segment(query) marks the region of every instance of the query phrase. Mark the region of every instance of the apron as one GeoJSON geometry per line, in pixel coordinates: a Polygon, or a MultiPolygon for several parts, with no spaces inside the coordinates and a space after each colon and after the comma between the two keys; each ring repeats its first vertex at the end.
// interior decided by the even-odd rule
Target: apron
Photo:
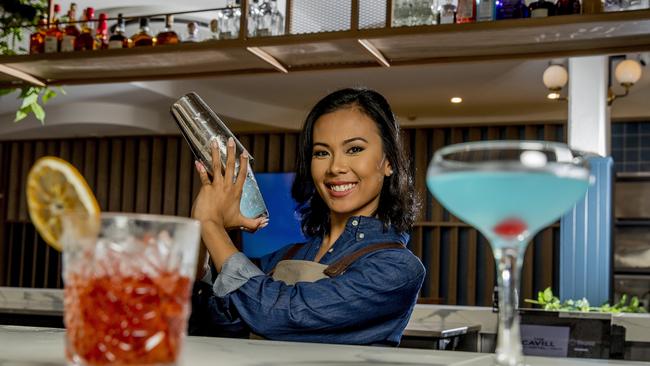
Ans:
{"type": "MultiPolygon", "coordinates": [[[[299,282],[315,282],[324,278],[333,278],[344,273],[349,266],[360,257],[372,252],[385,249],[405,249],[404,245],[397,243],[378,243],[366,247],[352,253],[329,265],[322,264],[312,261],[291,259],[303,244],[297,244],[291,247],[285,254],[283,258],[269,274],[275,281],[282,281],[289,285],[293,285],[299,282]]],[[[250,332],[250,339],[266,339],[257,334],[250,332]]]]}
{"type": "Polygon", "coordinates": [[[284,282],[288,285],[293,285],[298,282],[315,282],[324,278],[333,278],[341,274],[355,261],[359,258],[369,253],[385,249],[405,249],[405,246],[398,243],[378,243],[366,247],[352,253],[342,258],[338,261],[330,265],[326,265],[311,261],[291,259],[303,244],[296,244],[289,249],[283,258],[269,274],[275,280],[284,282]]]}

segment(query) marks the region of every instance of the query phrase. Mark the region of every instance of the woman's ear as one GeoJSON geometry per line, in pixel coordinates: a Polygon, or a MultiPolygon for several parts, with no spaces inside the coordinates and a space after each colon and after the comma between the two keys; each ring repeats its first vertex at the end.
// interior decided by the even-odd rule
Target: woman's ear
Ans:
{"type": "Polygon", "coordinates": [[[386,177],[392,176],[393,172],[392,166],[391,165],[389,161],[386,161],[384,167],[384,173],[386,177]]]}

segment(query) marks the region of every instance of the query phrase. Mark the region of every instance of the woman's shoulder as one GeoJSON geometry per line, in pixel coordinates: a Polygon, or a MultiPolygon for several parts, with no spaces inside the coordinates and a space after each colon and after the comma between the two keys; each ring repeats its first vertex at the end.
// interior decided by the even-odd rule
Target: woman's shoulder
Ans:
{"type": "Polygon", "coordinates": [[[388,247],[379,246],[386,243],[379,243],[371,244],[367,247],[378,245],[380,249],[368,252],[367,254],[360,258],[359,264],[366,262],[366,265],[372,265],[376,264],[380,265],[383,270],[387,272],[401,272],[402,274],[407,274],[412,277],[422,277],[425,273],[425,268],[420,259],[404,244],[396,241],[390,244],[399,244],[388,247]]]}

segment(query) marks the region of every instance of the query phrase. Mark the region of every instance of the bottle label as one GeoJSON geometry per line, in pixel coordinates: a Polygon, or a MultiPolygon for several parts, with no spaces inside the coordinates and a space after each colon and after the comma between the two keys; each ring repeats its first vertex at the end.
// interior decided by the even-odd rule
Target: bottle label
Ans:
{"type": "Polygon", "coordinates": [[[536,8],[538,9],[533,9],[531,12],[531,17],[534,18],[548,17],[548,9],[544,8],[536,8]]]}
{"type": "Polygon", "coordinates": [[[113,40],[108,42],[108,48],[111,49],[119,48],[123,48],[123,41],[121,40],[113,40]]]}
{"type": "Polygon", "coordinates": [[[44,46],[44,52],[47,53],[54,53],[58,52],[58,41],[57,37],[53,36],[47,36],[45,37],[44,46]]]}
{"type": "Polygon", "coordinates": [[[441,12],[440,20],[440,24],[453,24],[454,22],[454,16],[453,12],[451,15],[443,15],[441,12]]]}
{"type": "Polygon", "coordinates": [[[70,35],[65,35],[62,37],[61,48],[61,52],[70,52],[74,51],[74,43],[75,37],[70,35]]]}

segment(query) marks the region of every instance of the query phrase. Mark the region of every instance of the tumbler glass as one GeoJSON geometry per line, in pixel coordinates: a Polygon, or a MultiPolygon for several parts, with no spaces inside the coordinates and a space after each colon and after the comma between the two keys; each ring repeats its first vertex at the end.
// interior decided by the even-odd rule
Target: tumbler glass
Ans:
{"type": "Polygon", "coordinates": [[[135,214],[103,213],[100,217],[74,213],[63,216],[63,242],[64,318],[66,329],[66,355],[69,365],[176,365],[186,330],[190,295],[196,267],[200,232],[199,221],[179,217],[135,214]]]}

